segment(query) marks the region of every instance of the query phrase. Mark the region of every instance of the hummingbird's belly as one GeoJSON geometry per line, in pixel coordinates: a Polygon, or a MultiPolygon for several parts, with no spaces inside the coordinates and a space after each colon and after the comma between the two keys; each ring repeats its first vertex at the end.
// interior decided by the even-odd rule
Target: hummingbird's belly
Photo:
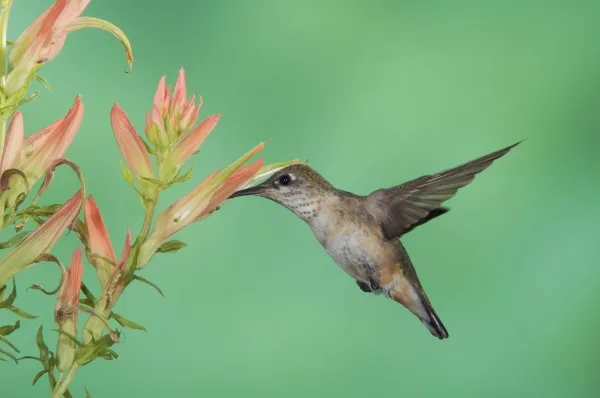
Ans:
{"type": "Polygon", "coordinates": [[[347,234],[342,234],[328,237],[321,242],[324,247],[336,263],[346,272],[358,280],[367,283],[377,274],[378,263],[378,259],[380,251],[378,242],[374,242],[371,236],[363,231],[359,230],[355,230],[347,234]]]}

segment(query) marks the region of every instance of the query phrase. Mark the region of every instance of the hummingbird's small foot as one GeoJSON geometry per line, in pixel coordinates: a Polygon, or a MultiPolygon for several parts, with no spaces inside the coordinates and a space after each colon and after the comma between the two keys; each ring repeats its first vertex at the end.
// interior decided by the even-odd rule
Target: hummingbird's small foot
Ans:
{"type": "Polygon", "coordinates": [[[358,281],[356,282],[359,288],[364,292],[372,292],[371,288],[370,288],[369,284],[363,283],[365,282],[358,281]]]}
{"type": "Polygon", "coordinates": [[[363,282],[359,281],[356,282],[360,289],[364,292],[375,292],[381,290],[381,286],[376,282],[371,279],[369,283],[368,284],[363,282]]]}

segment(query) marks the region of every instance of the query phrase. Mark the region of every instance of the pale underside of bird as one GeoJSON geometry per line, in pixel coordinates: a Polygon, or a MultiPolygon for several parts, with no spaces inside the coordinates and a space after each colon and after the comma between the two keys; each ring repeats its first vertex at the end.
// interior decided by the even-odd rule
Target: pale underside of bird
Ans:
{"type": "Polygon", "coordinates": [[[419,318],[432,334],[439,339],[449,338],[448,332],[433,308],[422,286],[412,262],[400,240],[402,236],[421,225],[449,211],[441,204],[453,197],[459,189],[471,183],[477,174],[489,167],[494,162],[520,143],[512,145],[453,168],[431,175],[426,175],[391,188],[379,189],[366,196],[357,195],[334,187],[318,173],[305,164],[295,164],[279,171],[261,184],[237,192],[230,197],[253,195],[264,197],[285,206],[308,224],[317,239],[337,264],[349,275],[354,278],[362,291],[376,294],[382,294],[403,305],[419,318]]]}

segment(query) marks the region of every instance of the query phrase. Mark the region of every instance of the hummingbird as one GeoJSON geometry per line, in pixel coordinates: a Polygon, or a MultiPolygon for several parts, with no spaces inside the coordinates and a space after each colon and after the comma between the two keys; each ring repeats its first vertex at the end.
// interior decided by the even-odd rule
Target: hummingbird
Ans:
{"type": "Polygon", "coordinates": [[[271,200],[285,207],[307,223],[316,238],[339,267],[354,279],[363,292],[386,296],[405,307],[423,323],[432,335],[442,340],[449,337],[448,331],[436,313],[425,292],[410,258],[399,238],[414,229],[448,212],[449,208],[440,205],[457,194],[457,190],[471,183],[475,176],[520,143],[519,142],[456,167],[429,175],[425,175],[396,186],[376,190],[365,196],[359,195],[336,188],[317,172],[306,164],[293,164],[275,173],[261,184],[238,191],[229,197],[258,196],[271,200]]]}

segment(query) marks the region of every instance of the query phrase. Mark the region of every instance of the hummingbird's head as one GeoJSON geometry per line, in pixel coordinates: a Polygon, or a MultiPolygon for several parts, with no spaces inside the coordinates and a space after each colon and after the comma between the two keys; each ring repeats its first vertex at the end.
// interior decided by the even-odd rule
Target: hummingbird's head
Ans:
{"type": "Polygon", "coordinates": [[[260,196],[276,202],[288,208],[302,218],[308,218],[315,213],[319,200],[333,190],[331,184],[315,171],[305,164],[294,164],[275,173],[268,179],[259,185],[235,192],[230,198],[245,196],[260,196]]]}

